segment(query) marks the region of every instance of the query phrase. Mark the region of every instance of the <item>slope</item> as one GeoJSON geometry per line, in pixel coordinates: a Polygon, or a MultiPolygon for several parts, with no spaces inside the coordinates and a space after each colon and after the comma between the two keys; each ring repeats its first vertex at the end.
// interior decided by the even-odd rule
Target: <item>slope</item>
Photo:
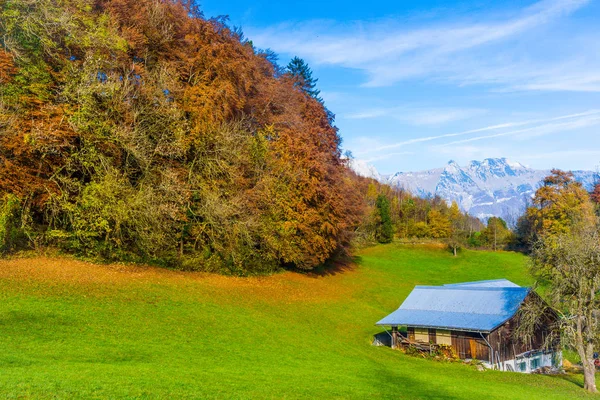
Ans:
{"type": "Polygon", "coordinates": [[[509,392],[512,398],[585,398],[577,376],[574,383],[562,378],[494,372],[481,373],[468,366],[428,361],[406,356],[394,350],[370,346],[371,335],[379,331],[373,323],[397,307],[415,284],[433,284],[504,277],[520,284],[530,283],[521,254],[467,251],[455,259],[441,248],[388,245],[363,250],[354,268],[313,275],[286,273],[264,278],[237,278],[119,265],[95,265],[72,260],[43,258],[0,261],[0,398],[66,398],[384,398],[502,398],[509,392]]]}

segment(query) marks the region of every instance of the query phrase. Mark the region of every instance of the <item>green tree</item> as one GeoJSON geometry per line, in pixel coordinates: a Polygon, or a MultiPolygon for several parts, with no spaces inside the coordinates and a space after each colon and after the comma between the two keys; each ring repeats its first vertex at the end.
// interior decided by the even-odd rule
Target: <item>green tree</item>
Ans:
{"type": "Polygon", "coordinates": [[[510,239],[511,233],[507,226],[506,222],[502,218],[496,217],[492,217],[488,219],[487,227],[482,231],[481,238],[486,245],[490,247],[495,251],[499,248],[501,248],[507,245],[510,239]]]}
{"type": "Polygon", "coordinates": [[[0,254],[9,252],[17,249],[24,236],[21,224],[21,202],[15,195],[7,195],[2,199],[0,199],[0,254]]]}
{"type": "Polygon", "coordinates": [[[392,241],[394,232],[393,227],[392,221],[390,213],[390,205],[389,201],[385,195],[381,194],[377,198],[376,203],[377,217],[376,235],[376,239],[381,243],[389,243],[392,241]]]}
{"type": "Polygon", "coordinates": [[[286,69],[288,74],[291,76],[294,81],[294,86],[298,88],[308,95],[321,102],[323,101],[319,96],[320,90],[316,89],[316,84],[318,80],[312,77],[312,71],[304,60],[298,57],[294,57],[289,63],[286,69]]]}

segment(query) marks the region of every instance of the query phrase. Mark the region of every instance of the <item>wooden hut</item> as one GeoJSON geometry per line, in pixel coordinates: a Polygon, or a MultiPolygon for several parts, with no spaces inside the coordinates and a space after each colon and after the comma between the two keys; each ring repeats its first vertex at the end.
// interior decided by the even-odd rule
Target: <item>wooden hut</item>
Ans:
{"type": "Polygon", "coordinates": [[[561,354],[557,347],[548,349],[544,347],[545,340],[550,331],[553,316],[548,316],[547,323],[538,325],[532,338],[527,341],[521,340],[515,333],[519,323],[518,310],[528,301],[540,301],[539,296],[528,287],[521,287],[505,279],[471,282],[438,286],[416,286],[398,309],[375,324],[391,327],[391,347],[406,346],[414,346],[426,351],[433,346],[449,345],[460,359],[479,359],[489,368],[520,372],[531,372],[541,367],[558,366],[562,364],[561,354]],[[399,328],[407,327],[403,334],[399,328]]]}

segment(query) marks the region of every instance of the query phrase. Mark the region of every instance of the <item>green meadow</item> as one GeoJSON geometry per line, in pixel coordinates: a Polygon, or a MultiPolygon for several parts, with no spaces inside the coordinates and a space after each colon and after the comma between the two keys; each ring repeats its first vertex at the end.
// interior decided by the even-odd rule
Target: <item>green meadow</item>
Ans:
{"type": "Polygon", "coordinates": [[[266,277],[239,278],[125,265],[98,265],[62,258],[27,258],[0,261],[0,398],[331,398],[548,399],[587,398],[580,376],[537,376],[491,371],[479,372],[474,367],[460,363],[438,362],[412,357],[391,349],[371,346],[372,335],[381,331],[374,323],[398,307],[415,284],[437,284],[504,277],[524,286],[531,283],[524,256],[515,253],[463,251],[456,257],[439,247],[393,244],[361,250],[352,267],[332,269],[311,276],[288,272],[266,277]]]}

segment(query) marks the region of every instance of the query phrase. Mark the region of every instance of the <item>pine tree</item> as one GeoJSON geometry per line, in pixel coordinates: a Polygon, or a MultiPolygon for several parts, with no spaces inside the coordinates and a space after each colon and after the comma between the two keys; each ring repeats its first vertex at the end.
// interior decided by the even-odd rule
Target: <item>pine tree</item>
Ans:
{"type": "Polygon", "coordinates": [[[376,203],[376,207],[378,215],[378,222],[376,232],[376,239],[381,243],[392,243],[394,233],[390,210],[390,205],[389,201],[385,195],[381,194],[377,198],[376,203]]]}
{"type": "Polygon", "coordinates": [[[298,57],[294,57],[290,62],[286,68],[287,72],[294,80],[294,86],[298,88],[308,95],[322,103],[324,101],[319,96],[320,90],[316,89],[316,84],[318,80],[312,77],[312,71],[304,60],[298,57]]]}

